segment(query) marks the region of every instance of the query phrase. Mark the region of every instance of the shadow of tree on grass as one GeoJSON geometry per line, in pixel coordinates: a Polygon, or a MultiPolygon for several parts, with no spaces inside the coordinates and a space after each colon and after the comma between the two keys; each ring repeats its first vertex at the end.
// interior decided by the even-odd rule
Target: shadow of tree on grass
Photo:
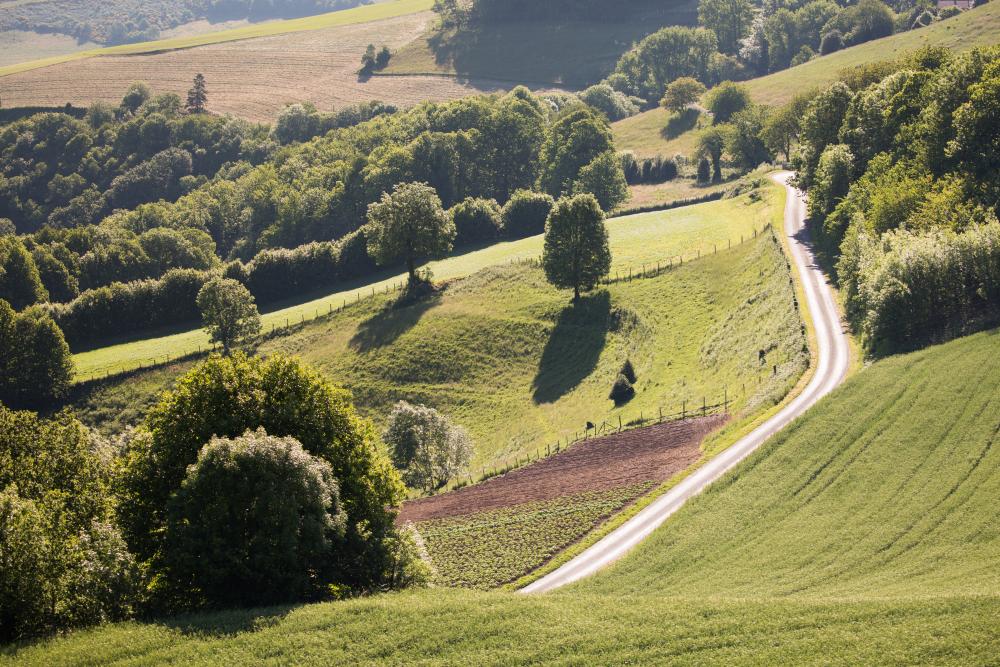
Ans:
{"type": "Polygon", "coordinates": [[[578,303],[570,305],[563,309],[544,349],[533,384],[534,390],[533,398],[536,404],[554,402],[570,391],[594,371],[606,342],[610,316],[610,294],[603,291],[582,297],[578,303]]]}
{"type": "Polygon", "coordinates": [[[274,607],[239,609],[182,615],[158,620],[159,624],[184,634],[209,637],[229,637],[248,632],[255,632],[276,625],[301,604],[289,604],[274,607]]]}
{"type": "Polygon", "coordinates": [[[666,125],[661,131],[661,135],[667,139],[673,139],[692,129],[696,126],[700,113],[698,109],[692,108],[688,108],[679,113],[671,115],[666,125]]]}
{"type": "Polygon", "coordinates": [[[350,347],[358,352],[366,352],[389,345],[416,325],[423,316],[431,309],[440,303],[442,293],[436,292],[409,305],[399,307],[392,303],[387,304],[385,308],[367,320],[361,323],[349,343],[350,347]]]}

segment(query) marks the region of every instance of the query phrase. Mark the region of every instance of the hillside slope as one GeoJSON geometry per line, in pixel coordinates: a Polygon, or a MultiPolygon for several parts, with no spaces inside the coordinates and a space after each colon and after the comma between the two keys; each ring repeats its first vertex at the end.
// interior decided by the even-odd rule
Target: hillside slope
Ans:
{"type": "MultiPolygon", "coordinates": [[[[833,83],[841,70],[869,63],[894,59],[924,46],[941,46],[961,52],[977,47],[1000,43],[1000,3],[988,3],[951,19],[933,24],[926,28],[900,33],[845,49],[776,73],[743,82],[756,102],[769,105],[779,105],[787,102],[797,93],[833,83]]],[[[668,157],[680,152],[689,156],[693,153],[697,139],[695,131],[666,130],[671,115],[664,108],[657,108],[611,124],[618,150],[631,150],[641,157],[657,155],[668,157]]]]}
{"type": "Polygon", "coordinates": [[[773,440],[736,472],[691,502],[627,560],[578,587],[581,591],[623,594],[656,593],[661,595],[700,596],[916,597],[1000,594],[1000,537],[995,502],[1000,489],[1000,333],[996,330],[874,364],[773,440]]]}
{"type": "Polygon", "coordinates": [[[1000,490],[1000,454],[995,446],[1000,419],[1000,331],[992,331],[901,357],[879,361],[849,381],[720,484],[690,504],[649,541],[610,572],[550,596],[432,590],[287,609],[238,612],[182,618],[154,624],[128,623],[82,632],[8,654],[13,664],[87,664],[98,654],[108,663],[149,664],[170,660],[199,664],[272,661],[306,664],[502,664],[540,662],[548,664],[915,664],[960,665],[993,663],[1000,652],[1000,603],[996,565],[1000,543],[995,500],[1000,490]]]}
{"type": "MultiPolygon", "coordinates": [[[[638,271],[646,264],[653,264],[682,256],[686,259],[721,248],[780,220],[784,199],[784,191],[765,179],[760,179],[762,190],[756,194],[666,211],[616,218],[607,222],[613,258],[612,273],[627,274],[630,270],[638,271]]],[[[202,329],[192,329],[179,333],[169,332],[74,354],[77,382],[153,363],[162,363],[165,357],[175,358],[208,347],[208,336],[202,329]]],[[[388,270],[385,274],[343,286],[335,292],[321,295],[302,295],[308,301],[273,310],[261,317],[265,330],[304,320],[308,321],[332,309],[400,283],[404,276],[388,270]]],[[[510,242],[502,242],[477,250],[463,250],[446,259],[430,263],[429,267],[437,280],[465,277],[486,267],[540,257],[542,250],[542,235],[510,242]]]]}

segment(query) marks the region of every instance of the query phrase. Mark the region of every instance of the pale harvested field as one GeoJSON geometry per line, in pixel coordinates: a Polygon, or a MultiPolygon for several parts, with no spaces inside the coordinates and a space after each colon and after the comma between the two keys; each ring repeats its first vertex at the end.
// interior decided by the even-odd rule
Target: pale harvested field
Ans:
{"type": "Polygon", "coordinates": [[[380,21],[209,45],[159,54],[101,57],[69,62],[0,78],[0,93],[5,107],[74,105],[85,106],[96,100],[117,102],[131,81],[146,80],[156,92],[185,94],[195,73],[202,72],[208,81],[210,111],[231,114],[267,123],[288,103],[312,102],[322,111],[357,102],[379,100],[405,106],[428,100],[454,99],[479,92],[510,88],[510,82],[464,82],[446,76],[373,77],[367,81],[359,81],[356,72],[367,43],[386,44],[394,50],[423,35],[434,15],[429,11],[380,21]]]}

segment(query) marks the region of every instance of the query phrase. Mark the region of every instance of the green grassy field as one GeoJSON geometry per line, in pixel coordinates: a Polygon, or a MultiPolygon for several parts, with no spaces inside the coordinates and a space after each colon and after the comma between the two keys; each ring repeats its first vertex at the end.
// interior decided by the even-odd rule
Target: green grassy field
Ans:
{"type": "MultiPolygon", "coordinates": [[[[744,82],[756,102],[769,105],[785,104],[797,93],[833,83],[841,70],[869,63],[895,59],[926,45],[942,46],[959,51],[1000,43],[1000,4],[990,3],[922,29],[900,33],[817,58],[798,66],[744,82]]],[[[690,156],[697,146],[697,130],[675,122],[674,130],[668,130],[668,123],[675,117],[662,108],[656,108],[612,124],[616,147],[620,150],[630,150],[640,157],[660,155],[668,158],[678,152],[690,156]]]]}
{"type": "Polygon", "coordinates": [[[1000,481],[1000,451],[995,447],[1000,427],[1000,331],[995,330],[904,356],[879,361],[858,374],[705,494],[692,501],[650,539],[608,572],[558,593],[545,596],[430,590],[294,608],[236,612],[109,626],[5,652],[9,664],[154,664],[170,661],[192,664],[295,662],[299,664],[663,664],[923,664],[946,665],[992,664],[1000,652],[1000,580],[996,566],[1000,551],[1000,531],[995,520],[1000,481]]]}
{"type": "MultiPolygon", "coordinates": [[[[623,273],[683,255],[687,258],[721,247],[781,219],[784,193],[780,188],[768,183],[765,187],[770,194],[765,201],[749,204],[746,198],[726,200],[662,212],[644,214],[613,219],[607,222],[614,258],[613,272],[623,273]]],[[[207,334],[201,328],[139,340],[130,341],[74,354],[78,382],[164,361],[206,349],[209,343],[207,334]]],[[[499,243],[480,250],[460,254],[429,264],[437,280],[446,280],[469,275],[486,267],[537,257],[542,253],[542,236],[517,241],[499,243]]],[[[261,317],[265,329],[314,318],[350,302],[400,283],[402,275],[388,273],[365,284],[357,284],[300,304],[266,313],[261,317]]]]}
{"type": "MultiPolygon", "coordinates": [[[[353,393],[360,410],[380,423],[400,398],[436,407],[469,430],[475,443],[474,475],[484,466],[502,466],[572,437],[588,422],[628,421],[639,416],[680,411],[685,400],[689,408],[721,401],[728,391],[736,412],[754,413],[782,399],[806,368],[808,356],[785,261],[777,242],[768,234],[653,277],[615,283],[588,295],[576,307],[569,305],[569,293],[552,289],[537,266],[512,265],[489,268],[454,282],[437,298],[403,308],[386,309],[395,294],[380,294],[260,345],[260,353],[292,353],[353,393]],[[606,397],[625,358],[631,358],[639,375],[636,398],[619,408],[606,397]]],[[[72,405],[89,424],[111,420],[111,430],[136,419],[188,364],[178,365],[92,386],[78,393],[72,405]]]]}
{"type": "Polygon", "coordinates": [[[694,500],[627,560],[578,587],[581,591],[696,596],[926,597],[954,595],[1000,595],[1000,528],[997,524],[995,504],[1000,484],[1000,331],[992,331],[909,355],[884,360],[863,371],[787,431],[770,441],[735,473],[694,500]]]}
{"type": "Polygon", "coordinates": [[[116,56],[154,53],[247,39],[371,22],[429,10],[433,4],[433,0],[392,0],[314,16],[262,23],[229,30],[117,46],[98,48],[0,67],[0,77],[65,62],[98,56],[116,56]]]}
{"type": "Polygon", "coordinates": [[[580,20],[563,17],[494,23],[486,30],[438,35],[432,33],[412,42],[398,51],[383,74],[392,75],[437,74],[472,79],[481,79],[573,88],[583,88],[599,81],[611,72],[621,55],[640,39],[666,25],[693,25],[697,19],[697,2],[690,0],[671,0],[665,3],[635,2],[623,4],[618,15],[610,19],[580,20]]]}

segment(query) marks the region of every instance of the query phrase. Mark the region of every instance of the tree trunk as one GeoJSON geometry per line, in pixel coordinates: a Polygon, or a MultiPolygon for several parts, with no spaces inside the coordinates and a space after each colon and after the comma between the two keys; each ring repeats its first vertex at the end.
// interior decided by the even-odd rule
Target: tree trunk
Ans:
{"type": "Polygon", "coordinates": [[[416,271],[414,259],[411,257],[407,257],[407,266],[409,274],[409,281],[411,285],[416,283],[417,281],[416,271]]]}
{"type": "Polygon", "coordinates": [[[574,293],[573,302],[576,303],[580,300],[580,290],[578,285],[574,286],[574,293]]]}

